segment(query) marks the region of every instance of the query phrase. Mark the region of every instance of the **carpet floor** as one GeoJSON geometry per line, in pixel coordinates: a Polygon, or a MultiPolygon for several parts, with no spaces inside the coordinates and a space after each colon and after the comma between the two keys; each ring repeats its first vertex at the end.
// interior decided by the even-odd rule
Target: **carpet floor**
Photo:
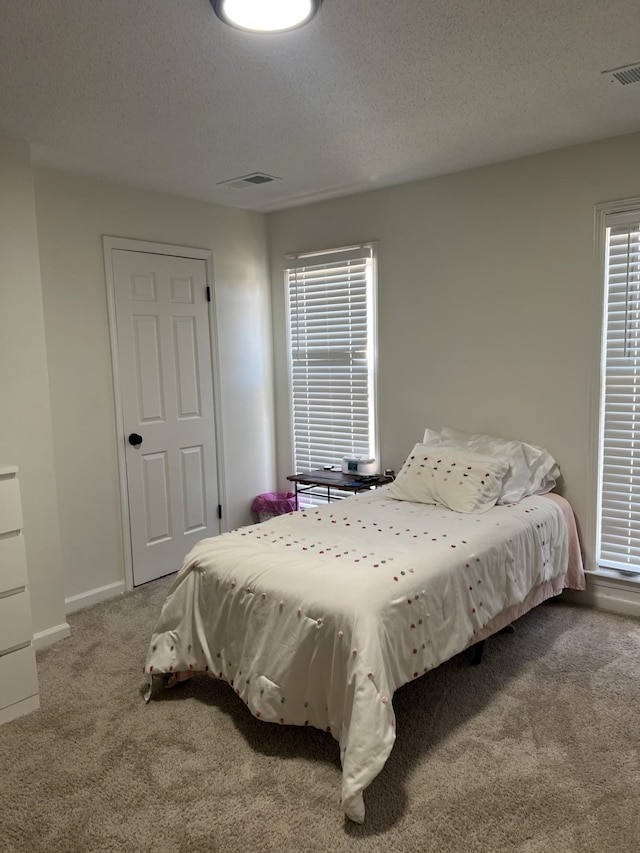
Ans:
{"type": "Polygon", "coordinates": [[[0,729],[0,850],[4,853],[279,853],[382,851],[396,853],[639,853],[640,844],[640,621],[557,601],[546,603],[517,622],[517,632],[488,639],[481,666],[471,667],[466,652],[398,691],[394,698],[398,738],[384,770],[364,794],[368,817],[362,827],[345,820],[341,810],[338,744],[324,732],[256,721],[227,684],[202,677],[165,692],[160,700],[144,705],[142,668],[151,632],[170,582],[169,577],[70,616],[73,637],[38,653],[41,709],[0,729]]]}

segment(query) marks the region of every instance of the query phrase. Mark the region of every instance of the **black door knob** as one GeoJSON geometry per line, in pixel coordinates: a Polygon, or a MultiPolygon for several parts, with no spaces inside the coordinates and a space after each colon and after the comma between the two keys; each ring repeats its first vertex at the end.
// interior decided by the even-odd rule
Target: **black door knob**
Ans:
{"type": "Polygon", "coordinates": [[[142,444],[143,440],[142,436],[136,433],[131,433],[128,438],[129,443],[134,447],[138,447],[142,444]]]}

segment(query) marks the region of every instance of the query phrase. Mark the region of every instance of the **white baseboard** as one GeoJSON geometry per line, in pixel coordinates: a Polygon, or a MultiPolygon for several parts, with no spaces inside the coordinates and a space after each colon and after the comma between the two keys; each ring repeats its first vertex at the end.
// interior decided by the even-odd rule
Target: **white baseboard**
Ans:
{"type": "MultiPolygon", "coordinates": [[[[67,615],[89,606],[120,595],[126,591],[125,582],[121,581],[88,591],[65,599],[65,607],[67,615]]],[[[34,634],[33,645],[35,649],[42,649],[67,637],[71,636],[71,626],[65,621],[64,623],[34,634]]]]}
{"type": "Polygon", "coordinates": [[[68,623],[64,623],[34,634],[32,644],[35,649],[42,649],[70,636],[71,634],[71,629],[68,623]]]}
{"type": "Polygon", "coordinates": [[[122,594],[127,590],[124,581],[121,581],[94,589],[65,599],[66,613],[69,614],[89,606],[122,594]]]}
{"type": "Polygon", "coordinates": [[[640,617],[640,583],[632,581],[612,578],[591,573],[587,573],[587,589],[580,592],[566,591],[561,595],[570,601],[629,616],[640,617]]]}
{"type": "Polygon", "coordinates": [[[0,725],[32,712],[38,709],[40,704],[38,694],[36,694],[0,710],[0,725]]]}

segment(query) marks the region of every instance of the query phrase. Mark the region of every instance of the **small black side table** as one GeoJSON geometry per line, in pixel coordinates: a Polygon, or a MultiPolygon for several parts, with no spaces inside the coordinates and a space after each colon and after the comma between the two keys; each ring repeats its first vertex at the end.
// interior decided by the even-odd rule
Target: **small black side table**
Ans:
{"type": "Polygon", "coordinates": [[[317,487],[327,487],[327,501],[331,503],[331,489],[334,489],[356,493],[361,492],[387,484],[393,481],[393,476],[378,475],[361,480],[357,479],[353,474],[345,474],[340,471],[320,469],[287,476],[287,480],[293,482],[295,487],[295,505],[298,510],[298,496],[317,487]]]}

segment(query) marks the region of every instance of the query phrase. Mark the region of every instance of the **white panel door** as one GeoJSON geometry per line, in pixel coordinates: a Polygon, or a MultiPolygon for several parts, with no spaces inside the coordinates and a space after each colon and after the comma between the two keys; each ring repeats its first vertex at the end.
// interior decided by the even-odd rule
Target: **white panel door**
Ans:
{"type": "Polygon", "coordinates": [[[213,382],[205,263],[201,260],[114,249],[112,255],[116,314],[118,358],[126,448],[126,474],[131,536],[133,579],[135,586],[178,570],[187,552],[197,541],[219,533],[213,382]]]}

